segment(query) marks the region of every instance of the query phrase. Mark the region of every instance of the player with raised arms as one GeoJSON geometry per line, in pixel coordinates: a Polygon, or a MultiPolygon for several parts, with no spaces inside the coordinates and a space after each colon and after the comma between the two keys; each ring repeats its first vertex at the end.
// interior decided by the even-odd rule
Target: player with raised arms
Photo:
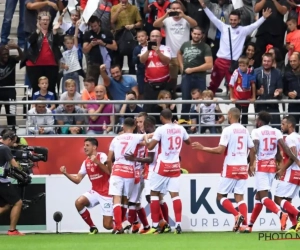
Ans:
{"type": "Polygon", "coordinates": [[[130,118],[125,118],[123,125],[123,129],[124,133],[117,136],[113,139],[110,145],[109,150],[107,162],[109,169],[112,169],[110,181],[109,186],[109,194],[113,196],[113,210],[115,222],[115,226],[112,234],[120,234],[125,233],[123,229],[122,224],[123,219],[127,210],[122,209],[122,204],[128,207],[128,200],[132,193],[134,185],[135,177],[135,163],[131,161],[125,160],[125,155],[129,154],[134,152],[138,144],[142,143],[144,140],[144,134],[132,134],[135,129],[135,123],[134,119],[130,118]],[[112,163],[113,157],[115,160],[113,164],[112,163]]]}
{"type": "Polygon", "coordinates": [[[153,224],[151,229],[145,234],[158,234],[162,232],[159,225],[161,209],[160,204],[160,193],[169,192],[172,198],[176,224],[174,233],[179,235],[182,231],[181,227],[182,211],[182,204],[179,196],[180,182],[180,164],[179,157],[183,142],[189,145],[191,144],[189,136],[184,127],[172,122],[172,112],[168,109],[164,109],[160,114],[160,119],[163,125],[157,128],[154,133],[152,140],[146,140],[146,145],[149,150],[153,150],[159,143],[161,147],[156,164],[153,170],[150,181],[151,195],[151,202],[150,206],[151,210],[151,215],[153,224]]]}
{"type": "Polygon", "coordinates": [[[108,230],[113,229],[113,214],[112,197],[108,193],[109,188],[110,170],[106,164],[107,156],[104,152],[97,152],[98,143],[97,139],[93,138],[86,138],[84,141],[84,151],[87,157],[83,162],[79,171],[77,175],[74,175],[67,173],[67,169],[64,165],[59,169],[65,176],[75,184],[79,184],[87,174],[92,184],[92,189],[79,197],[75,202],[75,206],[84,221],[89,225],[90,229],[90,234],[97,234],[98,230],[91,218],[89,211],[87,208],[91,208],[100,205],[103,217],[103,227],[108,230]]]}
{"type": "Polygon", "coordinates": [[[231,108],[228,113],[228,123],[231,125],[224,129],[221,135],[220,141],[218,146],[213,148],[203,146],[203,145],[198,142],[192,143],[192,148],[213,154],[225,154],[225,156],[221,178],[218,189],[217,199],[226,210],[235,216],[235,224],[233,228],[234,232],[238,231],[241,223],[247,224],[247,206],[244,200],[244,195],[246,187],[246,182],[248,178],[248,174],[251,176],[254,171],[255,157],[254,144],[247,129],[239,123],[240,115],[240,110],[236,108],[231,108]],[[234,207],[231,201],[227,198],[228,194],[234,192],[234,198],[238,205],[239,213],[234,207]],[[249,150],[250,163],[248,169],[248,152],[249,150]]]}
{"type": "Polygon", "coordinates": [[[251,136],[253,140],[257,157],[256,170],[255,177],[256,189],[255,204],[248,227],[244,228],[245,232],[251,231],[254,224],[262,209],[263,205],[269,210],[279,217],[281,226],[281,230],[285,230],[288,217],[288,214],[282,212],[277,206],[268,196],[270,190],[277,171],[276,159],[281,158],[279,145],[282,149],[290,158],[299,163],[299,161],[284,142],[282,133],[277,128],[273,128],[269,125],[272,118],[271,114],[265,111],[262,111],[258,113],[256,121],[256,129],[253,130],[251,136]]]}
{"type": "MultiPolygon", "coordinates": [[[[274,199],[277,205],[278,205],[287,212],[290,219],[292,223],[292,227],[290,228],[289,232],[298,232],[300,228],[300,211],[292,205],[292,199],[296,197],[299,193],[300,187],[300,168],[291,158],[287,158],[285,164],[281,166],[280,170],[277,173],[280,178],[276,188],[275,195],[274,199]]],[[[293,154],[296,155],[298,160],[300,160],[300,135],[295,132],[296,122],[295,118],[292,116],[287,116],[283,118],[281,125],[281,129],[283,133],[289,135],[285,138],[285,142],[290,149],[293,154]]]]}

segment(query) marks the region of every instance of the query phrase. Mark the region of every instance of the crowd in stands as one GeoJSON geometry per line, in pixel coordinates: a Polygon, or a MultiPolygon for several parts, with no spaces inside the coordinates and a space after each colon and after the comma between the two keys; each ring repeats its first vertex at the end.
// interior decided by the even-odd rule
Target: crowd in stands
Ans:
{"type": "MultiPolygon", "coordinates": [[[[11,101],[5,108],[8,126],[16,126],[16,109],[12,102],[16,99],[16,78],[17,64],[26,68],[25,84],[29,86],[29,99],[42,101],[38,104],[31,105],[27,115],[27,134],[110,134],[119,132],[117,124],[122,125],[123,117],[134,116],[140,112],[159,113],[164,109],[170,109],[174,114],[182,112],[181,121],[188,126],[189,133],[220,133],[224,117],[215,97],[224,78],[230,100],[242,111],[241,124],[248,125],[248,104],[234,103],[239,100],[261,100],[300,99],[300,32],[298,28],[300,18],[297,9],[297,1],[289,0],[240,0],[243,6],[238,8],[229,0],[178,0],[174,1],[162,0],[100,0],[97,8],[87,21],[82,16],[90,0],[81,0],[71,12],[67,0],[30,0],[20,1],[18,36],[18,44],[13,44],[9,39],[12,18],[18,1],[6,0],[4,17],[1,33],[0,62],[0,87],[7,86],[12,87],[0,89],[0,101],[11,101]],[[179,90],[182,94],[182,100],[199,100],[199,104],[183,104],[181,110],[174,104],[142,104],[143,100],[175,100],[179,90]],[[141,100],[141,105],[131,104],[111,104],[110,100],[141,100]],[[104,100],[106,104],[75,104],[80,100],[104,100]],[[48,100],[69,100],[71,104],[49,105],[48,100]],[[124,72],[123,67],[125,55],[127,57],[129,72],[124,72]],[[18,56],[10,55],[12,49],[18,49],[18,56]],[[207,82],[207,71],[211,71],[211,80],[207,82]],[[212,100],[212,103],[201,103],[201,100],[212,100]],[[177,84],[181,74],[181,85],[177,84]],[[86,62],[86,70],[83,64],[83,58],[86,62]]],[[[264,111],[279,113],[279,103],[255,104],[255,112],[264,111]]],[[[298,111],[296,102],[289,104],[286,112],[294,113],[298,111]]],[[[280,114],[272,116],[272,124],[278,127],[280,123],[280,114]]],[[[294,115],[299,124],[300,113],[294,115]]],[[[174,115],[173,121],[178,120],[178,116],[174,115]]],[[[160,124],[159,115],[156,124],[160,124]]]]}

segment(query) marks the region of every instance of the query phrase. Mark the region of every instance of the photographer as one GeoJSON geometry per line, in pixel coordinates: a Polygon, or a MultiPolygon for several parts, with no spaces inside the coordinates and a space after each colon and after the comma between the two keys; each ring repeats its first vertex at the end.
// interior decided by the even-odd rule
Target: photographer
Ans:
{"type": "Polygon", "coordinates": [[[9,229],[7,233],[9,235],[25,235],[19,232],[16,228],[17,223],[21,212],[22,206],[22,201],[19,196],[17,192],[11,184],[10,180],[7,177],[7,172],[10,166],[18,168],[18,164],[13,157],[10,148],[16,141],[17,137],[13,131],[8,131],[7,133],[3,134],[0,140],[0,215],[7,211],[12,207],[10,215],[10,225],[9,229]]]}

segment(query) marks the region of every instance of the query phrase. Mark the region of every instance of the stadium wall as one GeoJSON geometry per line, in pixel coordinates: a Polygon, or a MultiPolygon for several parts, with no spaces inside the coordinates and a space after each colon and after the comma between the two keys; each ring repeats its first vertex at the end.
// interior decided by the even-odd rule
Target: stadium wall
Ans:
{"type": "MultiPolygon", "coordinates": [[[[56,232],[56,224],[53,219],[53,214],[57,211],[62,212],[63,218],[59,226],[59,232],[88,232],[88,227],[83,221],[76,211],[74,204],[76,198],[86,191],[90,190],[91,185],[88,178],[84,178],[83,182],[78,185],[73,184],[65,177],[61,175],[52,175],[47,177],[37,176],[34,177],[34,183],[45,183],[46,198],[31,206],[21,215],[21,222],[26,216],[26,223],[17,227],[26,232],[56,232]],[[44,216],[45,225],[37,225],[36,220],[42,221],[44,216]],[[42,204],[45,203],[45,208],[42,204]]],[[[180,195],[182,199],[183,207],[182,230],[187,231],[201,232],[208,231],[231,231],[234,223],[234,217],[227,213],[216,200],[216,196],[220,174],[190,174],[181,176],[181,188],[180,195]]],[[[280,224],[277,215],[271,213],[264,208],[261,213],[254,227],[253,231],[280,231],[280,224]]],[[[249,218],[254,206],[254,197],[255,193],[254,182],[254,177],[248,179],[245,200],[248,205],[249,218]]],[[[90,210],[93,221],[101,232],[109,232],[102,228],[102,219],[100,207],[96,207],[90,210]]],[[[174,226],[173,218],[174,220],[173,208],[170,196],[166,194],[165,199],[169,207],[171,226],[174,226]]],[[[145,207],[148,215],[149,222],[151,222],[149,211],[149,207],[143,195],[142,203],[145,207]]],[[[0,221],[0,232],[5,233],[8,227],[3,221],[0,221]]],[[[300,206],[300,192],[293,202],[296,206],[300,206]]],[[[271,196],[273,196],[278,180],[274,180],[271,196]]],[[[31,196],[38,192],[33,190],[31,196]]],[[[228,197],[233,199],[233,194],[228,197]]],[[[288,227],[292,226],[289,221],[288,227]]]]}

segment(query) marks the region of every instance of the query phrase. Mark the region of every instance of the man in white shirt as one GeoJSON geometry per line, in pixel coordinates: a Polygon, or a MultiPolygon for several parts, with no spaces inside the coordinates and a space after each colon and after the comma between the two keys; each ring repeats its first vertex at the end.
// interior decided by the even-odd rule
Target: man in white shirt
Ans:
{"type": "Polygon", "coordinates": [[[217,195],[217,199],[226,210],[235,216],[235,225],[233,228],[234,232],[238,231],[241,224],[242,223],[246,224],[247,220],[247,206],[244,200],[244,194],[246,186],[246,181],[248,177],[248,172],[251,176],[254,171],[255,155],[254,145],[247,129],[239,123],[240,115],[240,110],[236,108],[231,108],[228,113],[228,121],[231,125],[223,130],[218,147],[211,148],[205,147],[197,141],[192,144],[193,149],[201,150],[202,151],[213,154],[225,154],[225,156],[222,173],[217,195]],[[233,192],[234,194],[235,200],[238,205],[239,212],[235,209],[231,201],[227,198],[228,194],[233,192]],[[248,150],[250,150],[250,167],[248,170],[248,150]]]}
{"type": "Polygon", "coordinates": [[[225,24],[214,15],[206,6],[203,0],[199,0],[199,1],[208,17],[221,33],[220,43],[220,47],[217,53],[217,57],[218,57],[215,61],[213,70],[211,74],[211,81],[209,89],[215,93],[220,85],[224,77],[229,84],[231,74],[229,70],[232,62],[233,61],[237,61],[240,56],[242,52],[246,37],[249,35],[263,23],[272,13],[271,9],[267,9],[263,11],[263,16],[253,24],[246,26],[240,26],[240,10],[233,10],[229,17],[229,21],[230,25],[225,24]],[[231,56],[231,52],[232,50],[232,59],[231,56]],[[231,46],[229,45],[231,40],[231,46]]]}
{"type": "Polygon", "coordinates": [[[162,17],[157,19],[153,24],[154,27],[159,28],[164,28],[166,36],[166,45],[171,48],[171,52],[170,73],[170,79],[171,77],[170,83],[172,86],[173,92],[175,92],[177,84],[177,79],[179,68],[177,57],[177,53],[183,43],[190,40],[190,29],[197,26],[197,22],[192,18],[184,14],[182,9],[183,5],[179,2],[175,1],[175,2],[171,3],[170,8],[162,17]]]}
{"type": "Polygon", "coordinates": [[[153,150],[156,145],[160,143],[161,153],[159,153],[155,168],[153,170],[150,181],[151,197],[151,203],[150,205],[152,221],[152,228],[145,234],[158,234],[162,232],[159,226],[161,206],[160,205],[160,195],[166,191],[170,193],[173,203],[175,219],[175,234],[181,234],[182,232],[181,228],[182,206],[181,200],[179,196],[180,182],[180,162],[179,157],[183,142],[190,146],[191,142],[189,136],[184,127],[173,123],[172,120],[173,114],[169,109],[165,109],[160,114],[160,119],[163,125],[157,128],[151,141],[146,143],[148,150],[153,150]]]}
{"type": "MultiPolygon", "coordinates": [[[[280,179],[276,188],[275,195],[274,199],[277,205],[287,212],[292,224],[292,226],[288,232],[297,232],[300,228],[300,211],[292,205],[292,199],[296,197],[299,193],[300,187],[300,168],[290,157],[280,169],[278,173],[280,179]]],[[[297,155],[298,160],[300,160],[300,135],[295,132],[296,123],[296,119],[292,116],[287,116],[282,119],[281,128],[283,133],[288,135],[285,139],[286,144],[295,155],[297,155]]]]}
{"type": "MultiPolygon", "coordinates": [[[[53,128],[54,122],[54,118],[52,114],[52,111],[48,108],[46,108],[46,104],[39,103],[41,104],[36,104],[34,108],[30,109],[28,112],[27,118],[28,130],[28,134],[54,134],[54,126],[53,128]],[[38,114],[40,115],[36,116],[34,116],[38,114]],[[36,130],[36,127],[38,131],[34,131],[36,130]],[[41,114],[45,114],[46,115],[41,115],[41,114]]],[[[40,97],[36,99],[42,101],[46,101],[46,99],[42,97],[40,97]]]]}

